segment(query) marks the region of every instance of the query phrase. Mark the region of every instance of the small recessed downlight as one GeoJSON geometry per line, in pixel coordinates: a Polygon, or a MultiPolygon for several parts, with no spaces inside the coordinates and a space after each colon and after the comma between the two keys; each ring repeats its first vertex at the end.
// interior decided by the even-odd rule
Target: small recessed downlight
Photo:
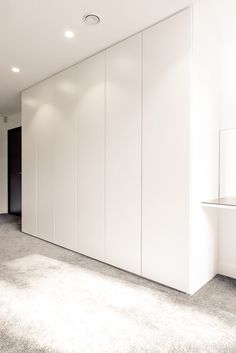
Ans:
{"type": "Polygon", "coordinates": [[[69,31],[65,31],[64,34],[64,36],[69,39],[73,38],[74,37],[74,33],[73,32],[68,30],[69,31]]]}
{"type": "Polygon", "coordinates": [[[84,15],[83,19],[86,24],[91,25],[95,25],[99,23],[100,21],[100,17],[98,15],[94,14],[87,14],[85,15],[84,15]]]}
{"type": "Polygon", "coordinates": [[[19,71],[21,70],[17,67],[12,67],[11,71],[12,69],[12,72],[17,73],[21,72],[19,71]]]}

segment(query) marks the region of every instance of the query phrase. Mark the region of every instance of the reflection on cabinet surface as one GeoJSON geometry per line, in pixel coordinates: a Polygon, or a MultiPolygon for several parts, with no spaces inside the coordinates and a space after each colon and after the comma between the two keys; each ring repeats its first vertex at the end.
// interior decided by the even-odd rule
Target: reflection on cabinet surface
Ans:
{"type": "Polygon", "coordinates": [[[78,176],[78,245],[77,250],[82,253],[100,260],[104,261],[104,211],[105,169],[105,53],[103,52],[78,65],[78,94],[77,117],[77,139],[78,143],[77,152],[78,176]]]}
{"type": "Polygon", "coordinates": [[[190,150],[190,94],[191,10],[184,11],[110,48],[87,59],[73,67],[25,91],[22,96],[23,113],[23,231],[94,258],[184,291],[188,291],[189,251],[189,200],[190,150]]]}
{"type": "Polygon", "coordinates": [[[36,153],[37,164],[36,175],[36,186],[37,204],[36,208],[37,224],[37,236],[50,241],[55,241],[54,232],[54,202],[53,157],[53,147],[54,143],[53,138],[56,125],[56,118],[54,102],[54,92],[55,88],[54,81],[44,81],[39,86],[39,93],[37,97],[40,105],[39,109],[34,117],[35,121],[37,150],[36,153]]]}
{"type": "Polygon", "coordinates": [[[145,31],[143,35],[143,139],[142,206],[142,274],[146,277],[176,288],[186,291],[188,279],[189,233],[189,194],[190,186],[189,182],[190,168],[190,85],[191,23],[190,9],[185,11],[145,31]]]}
{"type": "Polygon", "coordinates": [[[77,68],[72,68],[61,73],[53,78],[55,83],[55,102],[56,112],[55,110],[56,127],[54,124],[53,145],[53,174],[54,203],[55,241],[59,245],[76,251],[76,236],[77,196],[75,192],[77,186],[76,156],[76,117],[77,89],[77,68]]]}
{"type": "Polygon", "coordinates": [[[139,34],[107,50],[106,57],[106,161],[106,243],[105,245],[107,262],[135,273],[141,274],[141,86],[142,36],[139,34]]]}

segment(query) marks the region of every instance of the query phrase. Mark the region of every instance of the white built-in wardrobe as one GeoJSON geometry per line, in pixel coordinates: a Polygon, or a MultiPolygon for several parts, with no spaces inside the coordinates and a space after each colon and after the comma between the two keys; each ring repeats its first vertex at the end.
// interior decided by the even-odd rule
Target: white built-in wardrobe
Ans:
{"type": "Polygon", "coordinates": [[[147,278],[189,293],[190,253],[190,135],[191,113],[191,60],[192,18],[191,9],[186,9],[181,12],[93,56],[74,66],[24,91],[22,95],[23,155],[23,211],[22,230],[27,233],[147,278]]]}

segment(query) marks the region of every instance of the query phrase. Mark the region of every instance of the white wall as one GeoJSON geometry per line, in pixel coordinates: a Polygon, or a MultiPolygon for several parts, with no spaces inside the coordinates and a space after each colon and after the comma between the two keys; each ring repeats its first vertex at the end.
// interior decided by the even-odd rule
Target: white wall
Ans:
{"type": "Polygon", "coordinates": [[[197,84],[195,95],[195,108],[196,115],[193,123],[198,125],[199,133],[194,135],[196,139],[193,143],[193,154],[195,154],[193,168],[192,180],[195,185],[192,197],[192,211],[193,215],[192,230],[192,269],[196,282],[193,287],[204,279],[201,270],[203,265],[209,266],[209,272],[216,273],[236,278],[236,211],[227,209],[218,210],[214,209],[200,208],[196,205],[201,201],[206,201],[217,197],[219,165],[218,161],[219,155],[217,148],[219,149],[219,130],[236,128],[236,43],[235,39],[236,33],[236,24],[235,20],[236,8],[236,0],[199,0],[194,7],[194,35],[195,57],[198,69],[194,73],[197,84]],[[213,246],[218,250],[213,259],[210,250],[213,246]],[[216,235],[218,231],[218,247],[216,235]],[[201,217],[202,222],[198,222],[201,217]],[[216,222],[218,218],[218,227],[216,222]]]}
{"type": "Polygon", "coordinates": [[[218,249],[218,215],[216,210],[201,208],[201,201],[210,200],[216,198],[218,194],[218,173],[219,143],[218,139],[219,131],[219,115],[220,111],[219,98],[219,66],[218,43],[218,26],[219,0],[200,0],[195,5],[193,9],[193,99],[192,130],[191,144],[192,148],[191,155],[192,190],[191,199],[191,224],[190,228],[191,236],[191,253],[190,292],[192,293],[196,291],[217,273],[218,249]]]}
{"type": "Polygon", "coordinates": [[[7,117],[8,118],[7,123],[4,123],[3,118],[4,117],[0,117],[0,213],[7,213],[8,211],[8,184],[7,180],[8,176],[7,171],[7,130],[15,128],[21,126],[21,113],[17,113],[7,117]]]}
{"type": "MultiPolygon", "coordinates": [[[[236,8],[236,0],[222,0],[220,12],[221,12],[221,38],[220,36],[221,56],[220,55],[221,63],[221,83],[220,100],[221,106],[220,129],[227,129],[236,128],[236,39],[236,24],[235,20],[236,8]]],[[[220,211],[219,220],[219,273],[236,278],[236,211],[226,209],[220,211]]]]}

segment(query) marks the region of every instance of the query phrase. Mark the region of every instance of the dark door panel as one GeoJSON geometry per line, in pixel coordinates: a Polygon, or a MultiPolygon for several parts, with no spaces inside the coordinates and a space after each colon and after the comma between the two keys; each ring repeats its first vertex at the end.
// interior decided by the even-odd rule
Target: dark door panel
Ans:
{"type": "Polygon", "coordinates": [[[16,215],[21,215],[21,127],[13,129],[8,131],[8,213],[16,215]]]}

